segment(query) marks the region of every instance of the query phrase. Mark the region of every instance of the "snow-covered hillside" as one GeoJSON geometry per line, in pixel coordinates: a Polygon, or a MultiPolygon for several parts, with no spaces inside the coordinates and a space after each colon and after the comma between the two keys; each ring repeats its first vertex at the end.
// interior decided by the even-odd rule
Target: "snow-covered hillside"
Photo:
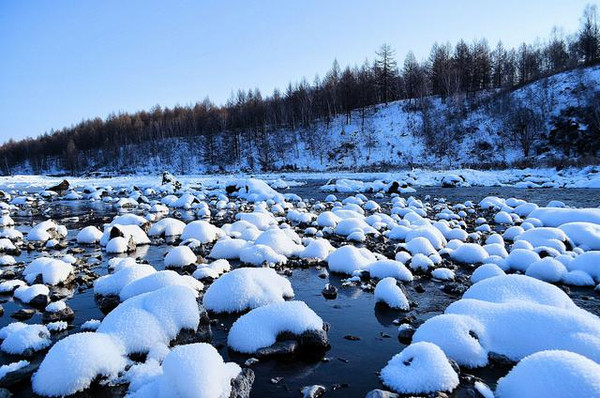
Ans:
{"type": "MultiPolygon", "coordinates": [[[[540,127],[532,146],[532,161],[542,163],[544,158],[555,156],[556,149],[548,147],[547,134],[550,129],[550,120],[568,106],[582,106],[592,93],[597,91],[600,81],[600,66],[561,73],[521,87],[508,94],[495,91],[479,93],[473,98],[451,98],[444,101],[437,97],[427,98],[425,112],[421,102],[414,100],[405,100],[379,105],[364,112],[355,110],[348,119],[345,115],[336,116],[328,125],[323,121],[316,122],[310,129],[280,130],[267,134],[268,139],[259,141],[251,134],[242,135],[239,161],[233,161],[223,136],[216,137],[214,144],[209,145],[203,137],[167,139],[156,142],[121,147],[121,157],[108,159],[100,152],[89,156],[94,166],[86,171],[131,172],[157,172],[165,170],[188,174],[217,171],[302,170],[404,169],[413,167],[446,168],[483,165],[513,164],[523,159],[523,150],[506,126],[506,115],[501,112],[507,102],[516,102],[526,106],[542,116],[544,125],[540,127]],[[218,153],[216,162],[209,163],[209,151],[218,153]],[[431,132],[427,138],[423,126],[425,116],[431,132]]],[[[57,159],[46,159],[46,173],[63,172],[57,159]]],[[[13,173],[41,172],[26,164],[13,169],[13,173]]]]}

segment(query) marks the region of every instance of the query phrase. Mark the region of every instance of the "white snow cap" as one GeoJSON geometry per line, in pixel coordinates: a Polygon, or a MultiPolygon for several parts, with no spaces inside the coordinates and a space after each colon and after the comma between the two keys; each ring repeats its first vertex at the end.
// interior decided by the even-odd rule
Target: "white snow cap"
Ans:
{"type": "Polygon", "coordinates": [[[171,340],[175,338],[182,329],[197,330],[200,320],[198,306],[196,300],[196,293],[191,289],[185,286],[169,286],[158,290],[133,297],[120,304],[105,317],[97,331],[111,335],[122,342],[127,353],[143,353],[160,346],[168,347],[171,340]]]}
{"type": "Polygon", "coordinates": [[[354,271],[366,269],[377,259],[372,252],[365,248],[360,248],[360,249],[350,245],[346,245],[336,250],[329,255],[328,262],[329,270],[332,272],[342,273],[351,275],[354,271]]]}
{"type": "Polygon", "coordinates": [[[169,250],[164,260],[164,264],[166,268],[181,268],[191,264],[193,264],[197,261],[197,257],[191,249],[187,246],[178,246],[169,250]]]}
{"type": "Polygon", "coordinates": [[[270,346],[275,343],[278,335],[282,332],[290,332],[296,335],[300,335],[306,331],[323,329],[323,320],[302,301],[288,301],[286,302],[276,303],[257,308],[242,316],[232,325],[228,337],[228,345],[234,350],[243,353],[253,353],[261,348],[270,346]]]}
{"type": "Polygon", "coordinates": [[[374,292],[375,301],[387,304],[390,308],[408,311],[410,308],[409,302],[401,288],[397,285],[396,278],[388,277],[379,281],[376,286],[374,292]]]}
{"type": "Polygon", "coordinates": [[[144,385],[131,396],[132,398],[165,397],[171,396],[193,398],[229,397],[231,390],[231,380],[239,375],[241,371],[240,366],[233,362],[225,363],[220,355],[212,345],[204,343],[196,343],[187,345],[177,346],[168,354],[162,364],[162,370],[153,381],[144,385]]]}
{"type": "Polygon", "coordinates": [[[124,350],[117,340],[105,334],[88,332],[70,335],[59,341],[51,348],[42,362],[38,370],[32,377],[32,386],[35,393],[44,396],[61,396],[70,395],[88,388],[93,380],[99,376],[114,378],[125,368],[127,362],[124,350]]]}
{"type": "Polygon", "coordinates": [[[381,371],[380,377],[383,383],[395,391],[402,394],[423,394],[441,391],[451,391],[458,386],[459,382],[458,376],[452,367],[445,354],[439,347],[434,344],[423,342],[411,344],[400,353],[394,356],[381,371]]]}
{"type": "Polygon", "coordinates": [[[203,298],[203,304],[206,309],[217,312],[239,312],[273,303],[282,302],[287,298],[292,298],[294,294],[291,284],[286,278],[276,273],[272,268],[239,268],[225,274],[210,285],[203,298]]]}
{"type": "Polygon", "coordinates": [[[583,397],[600,397],[600,365],[592,360],[571,352],[558,350],[537,352],[523,359],[504,377],[498,381],[496,396],[500,398],[554,397],[558,398],[583,397]]]}

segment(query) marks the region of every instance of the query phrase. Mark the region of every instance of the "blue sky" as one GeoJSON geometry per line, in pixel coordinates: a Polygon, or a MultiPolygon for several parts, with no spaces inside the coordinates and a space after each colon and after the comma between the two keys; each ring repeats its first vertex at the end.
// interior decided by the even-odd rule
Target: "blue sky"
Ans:
{"type": "Polygon", "coordinates": [[[156,104],[167,106],[191,104],[208,96],[217,103],[224,103],[233,90],[259,87],[264,95],[304,77],[312,81],[316,73],[323,75],[336,57],[341,65],[361,63],[386,41],[395,49],[400,64],[408,50],[413,50],[418,58],[426,58],[434,41],[455,43],[460,37],[468,41],[485,36],[493,46],[500,39],[510,46],[548,36],[553,26],[560,26],[568,33],[576,30],[586,1],[571,0],[563,1],[520,0],[486,1],[455,0],[451,1],[311,1],[233,1],[73,0],[39,1],[0,0],[0,142],[34,136],[96,116],[105,117],[112,112],[148,109],[156,104]]]}

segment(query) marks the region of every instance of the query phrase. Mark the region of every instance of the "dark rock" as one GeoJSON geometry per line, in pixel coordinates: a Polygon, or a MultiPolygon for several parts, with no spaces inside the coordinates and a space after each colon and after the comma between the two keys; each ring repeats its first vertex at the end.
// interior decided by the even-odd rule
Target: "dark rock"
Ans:
{"type": "Polygon", "coordinates": [[[95,295],[95,300],[101,311],[105,314],[107,314],[115,308],[120,304],[120,299],[118,295],[107,295],[103,296],[99,295],[95,295]]]}
{"type": "Polygon", "coordinates": [[[195,343],[199,342],[203,342],[210,343],[212,339],[213,335],[212,336],[211,322],[207,312],[203,306],[199,305],[200,322],[197,330],[185,329],[181,330],[174,342],[174,344],[178,345],[195,343]]]}
{"type": "Polygon", "coordinates": [[[7,390],[1,391],[5,388],[21,383],[26,381],[29,382],[34,372],[39,368],[40,362],[33,362],[19,369],[9,372],[3,377],[0,380],[0,386],[2,390],[0,390],[0,398],[12,396],[10,394],[6,395],[7,390]]]}
{"type": "Polygon", "coordinates": [[[44,294],[39,294],[30,300],[29,305],[36,308],[43,308],[47,306],[50,302],[50,298],[44,294]]]}
{"type": "Polygon", "coordinates": [[[403,344],[410,344],[412,340],[412,338],[415,332],[415,328],[409,325],[408,326],[401,329],[399,329],[398,340],[403,344]]]}
{"type": "Polygon", "coordinates": [[[277,342],[271,346],[262,348],[256,351],[255,355],[259,358],[269,357],[274,356],[281,356],[290,355],[296,352],[299,346],[298,342],[295,340],[286,340],[277,342]]]}
{"type": "Polygon", "coordinates": [[[55,312],[44,312],[42,316],[42,320],[46,323],[58,321],[64,321],[68,322],[72,321],[75,317],[75,312],[68,306],[62,310],[55,312]]]}
{"type": "Polygon", "coordinates": [[[272,384],[276,384],[280,383],[283,379],[283,377],[279,376],[277,377],[275,377],[270,380],[272,384]]]}
{"type": "Polygon", "coordinates": [[[327,299],[334,299],[336,298],[338,293],[338,289],[334,286],[328,283],[322,291],[322,295],[327,299]]]}
{"type": "Polygon", "coordinates": [[[352,341],[356,341],[360,340],[360,337],[358,336],[350,335],[346,335],[345,334],[344,339],[352,341]]]}
{"type": "Polygon", "coordinates": [[[0,305],[0,317],[3,316],[4,313],[4,309],[2,305],[0,305]]]}
{"type": "Polygon", "coordinates": [[[306,386],[301,389],[302,395],[303,393],[303,398],[317,398],[321,397],[325,394],[326,390],[325,386],[319,385],[314,385],[310,386],[306,386]]]}
{"type": "Polygon", "coordinates": [[[244,368],[240,374],[236,378],[231,380],[231,389],[230,398],[249,398],[250,394],[253,383],[255,379],[255,375],[253,371],[248,368],[244,368]]]}
{"type": "Polygon", "coordinates": [[[504,355],[492,352],[491,351],[488,355],[489,360],[491,364],[495,366],[506,367],[510,367],[514,365],[515,361],[510,360],[509,358],[504,355]]]}
{"type": "Polygon", "coordinates": [[[425,290],[422,284],[421,285],[420,283],[415,286],[415,290],[417,293],[421,293],[425,292],[425,290]]]}
{"type": "Polygon", "coordinates": [[[67,180],[63,180],[63,181],[56,185],[49,188],[47,189],[50,191],[56,192],[60,194],[58,195],[63,195],[68,189],[70,186],[69,182],[67,180]]]}
{"type": "Polygon", "coordinates": [[[459,283],[448,283],[443,286],[442,291],[443,291],[448,294],[453,295],[461,295],[465,292],[467,288],[463,285],[459,283]]]}
{"type": "Polygon", "coordinates": [[[335,384],[331,386],[331,389],[334,391],[342,388],[346,388],[350,386],[349,385],[348,383],[338,383],[340,384],[335,384]]]}
{"type": "Polygon", "coordinates": [[[456,373],[459,374],[461,373],[460,367],[456,361],[450,358],[448,358],[448,360],[451,366],[456,373]]]}
{"type": "Polygon", "coordinates": [[[397,394],[392,392],[379,389],[375,389],[368,392],[365,396],[365,398],[397,398],[400,396],[397,394]]]}
{"type": "Polygon", "coordinates": [[[301,335],[299,340],[300,346],[302,350],[317,351],[325,351],[329,346],[329,340],[326,331],[322,329],[318,330],[310,330],[305,332],[301,335]]]}
{"type": "Polygon", "coordinates": [[[25,320],[29,319],[35,314],[35,310],[31,309],[21,309],[11,314],[12,319],[13,318],[19,320],[25,320]]]}

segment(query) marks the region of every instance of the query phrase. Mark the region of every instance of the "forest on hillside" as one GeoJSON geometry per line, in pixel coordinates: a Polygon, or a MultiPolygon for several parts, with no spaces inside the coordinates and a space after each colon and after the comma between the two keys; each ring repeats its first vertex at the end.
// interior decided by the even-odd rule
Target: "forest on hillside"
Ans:
{"type": "MultiPolygon", "coordinates": [[[[267,152],[274,131],[304,131],[307,135],[319,133],[310,128],[317,123],[327,126],[336,118],[343,117],[346,123],[365,123],[365,118],[375,105],[404,100],[423,118],[417,135],[435,150],[444,151],[443,145],[460,133],[439,127],[440,122],[430,117],[432,98],[439,98],[446,106],[447,114],[443,122],[447,126],[449,120],[459,120],[494,96],[498,97],[536,80],[568,70],[598,64],[600,60],[600,35],[596,6],[587,6],[583,12],[578,32],[567,35],[555,28],[547,40],[521,44],[516,48],[507,48],[500,42],[492,46],[484,38],[468,43],[462,39],[457,43],[434,43],[427,59],[419,60],[410,51],[400,63],[393,49],[384,43],[376,53],[374,61],[367,60],[361,65],[341,67],[335,59],[330,70],[322,77],[316,76],[312,82],[303,79],[265,97],[258,89],[240,90],[221,106],[212,103],[208,98],[191,106],[162,107],[158,105],[147,111],[132,113],[123,112],[112,114],[105,119],[99,117],[22,141],[9,141],[0,146],[0,172],[10,175],[18,165],[28,164],[32,172],[41,173],[57,166],[74,174],[91,171],[123,155],[122,147],[154,143],[173,138],[196,140],[203,146],[204,162],[214,165],[239,162],[244,155],[243,146],[248,144],[267,152]]],[[[585,102],[568,108],[544,132],[544,115],[526,104],[504,102],[498,111],[505,115],[505,129],[519,145],[525,158],[533,155],[532,144],[542,132],[550,145],[559,148],[565,157],[597,157],[599,147],[600,117],[598,113],[600,98],[594,91],[585,102]]],[[[269,170],[273,165],[272,155],[260,152],[254,169],[269,170]]],[[[314,137],[303,137],[309,144],[314,137]]]]}

